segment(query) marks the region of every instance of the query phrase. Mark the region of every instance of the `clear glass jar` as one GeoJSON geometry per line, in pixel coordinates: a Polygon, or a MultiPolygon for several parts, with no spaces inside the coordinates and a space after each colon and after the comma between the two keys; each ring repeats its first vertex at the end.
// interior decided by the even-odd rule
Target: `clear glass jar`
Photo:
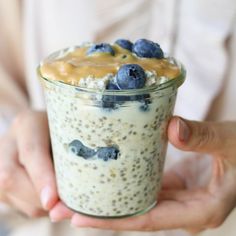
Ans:
{"type": "MultiPolygon", "coordinates": [[[[178,87],[184,82],[186,72],[183,66],[171,57],[172,62],[179,66],[181,72],[178,77],[162,84],[136,90],[107,91],[101,92],[66,84],[62,82],[43,78],[38,67],[38,74],[43,84],[45,94],[50,131],[52,149],[58,189],[60,198],[69,208],[77,212],[97,217],[103,217],[108,218],[130,216],[143,213],[155,206],[161,186],[161,181],[167,145],[166,129],[169,120],[172,115],[178,87]]],[[[55,53],[50,56],[43,62],[52,60],[62,56],[70,50],[66,49],[55,53]]]]}

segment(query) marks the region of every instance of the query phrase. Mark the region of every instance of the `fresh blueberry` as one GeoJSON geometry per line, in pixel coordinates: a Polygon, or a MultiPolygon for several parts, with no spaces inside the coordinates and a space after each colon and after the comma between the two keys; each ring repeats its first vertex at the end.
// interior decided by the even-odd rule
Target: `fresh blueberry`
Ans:
{"type": "Polygon", "coordinates": [[[140,111],[145,112],[149,111],[150,109],[151,100],[150,99],[150,95],[148,94],[142,94],[140,95],[135,95],[130,97],[131,101],[138,101],[142,104],[139,107],[140,111]]]}
{"type": "Polygon", "coordinates": [[[95,44],[90,47],[87,52],[87,55],[90,55],[96,53],[110,53],[112,55],[116,54],[115,53],[112,47],[110,47],[112,46],[106,43],[101,43],[99,44],[95,44]]]}
{"type": "Polygon", "coordinates": [[[118,108],[118,104],[117,104],[115,96],[111,95],[104,95],[102,98],[101,104],[102,102],[101,106],[106,109],[110,109],[114,110],[118,108]]]}
{"type": "Polygon", "coordinates": [[[96,151],[90,148],[85,146],[78,140],[74,140],[70,143],[69,144],[69,150],[76,155],[79,156],[84,157],[82,158],[87,159],[93,157],[96,153],[96,151]]]}
{"type": "Polygon", "coordinates": [[[117,83],[116,85],[115,83],[110,81],[107,86],[106,89],[109,90],[120,90],[118,86],[117,87],[117,83]]]}
{"type": "MultiPolygon", "coordinates": [[[[108,95],[104,95],[102,98],[102,107],[105,108],[113,109],[117,109],[119,105],[121,105],[124,101],[125,97],[124,96],[108,95]]],[[[107,86],[106,89],[109,90],[120,90],[119,88],[114,82],[110,82],[107,86]]]]}
{"type": "Polygon", "coordinates": [[[146,100],[146,99],[150,99],[150,95],[148,94],[139,94],[141,95],[136,95],[130,96],[130,101],[137,101],[142,102],[146,100]]]}
{"type": "Polygon", "coordinates": [[[143,88],[145,84],[146,78],[145,72],[142,67],[137,64],[125,64],[120,67],[117,73],[117,78],[116,76],[117,83],[120,89],[136,89],[143,88]]]}
{"type": "Polygon", "coordinates": [[[69,144],[69,150],[76,155],[78,155],[80,151],[83,147],[83,144],[78,140],[74,140],[70,143],[69,144]]]}
{"type": "Polygon", "coordinates": [[[97,152],[97,156],[99,159],[103,159],[104,161],[108,161],[109,159],[116,160],[117,160],[119,151],[116,147],[101,147],[99,148],[98,148],[97,152]]]}
{"type": "Polygon", "coordinates": [[[121,47],[130,51],[132,51],[133,43],[130,41],[126,39],[119,39],[114,42],[119,45],[121,47]]]}
{"type": "Polygon", "coordinates": [[[140,57],[149,58],[153,58],[162,59],[164,56],[162,49],[161,50],[160,45],[149,40],[145,39],[139,39],[134,43],[132,51],[138,56],[140,57]]]}
{"type": "Polygon", "coordinates": [[[139,108],[141,110],[139,111],[146,112],[150,110],[150,106],[151,102],[150,100],[141,100],[141,104],[142,103],[139,108]]]}

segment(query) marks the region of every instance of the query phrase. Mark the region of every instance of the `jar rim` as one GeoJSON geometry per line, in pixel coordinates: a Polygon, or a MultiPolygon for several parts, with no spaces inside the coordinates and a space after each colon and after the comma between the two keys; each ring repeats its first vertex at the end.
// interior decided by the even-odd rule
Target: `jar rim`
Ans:
{"type": "Polygon", "coordinates": [[[40,63],[37,68],[37,73],[40,79],[47,82],[51,83],[51,84],[64,89],[68,89],[70,90],[72,89],[81,93],[91,94],[110,95],[123,96],[138,95],[150,93],[156,93],[160,91],[162,91],[169,88],[173,86],[177,88],[181,86],[185,80],[186,76],[186,72],[185,68],[182,63],[181,63],[173,57],[164,57],[168,60],[175,64],[180,70],[180,72],[176,77],[169,80],[163,83],[142,88],[137,89],[121,90],[99,90],[88,88],[83,87],[76,85],[69,84],[62,81],[52,80],[43,76],[41,73],[40,68],[42,64],[48,61],[59,58],[72,51],[79,46],[73,46],[75,47],[64,48],[66,49],[59,50],[51,54],[43,60],[40,63]]]}

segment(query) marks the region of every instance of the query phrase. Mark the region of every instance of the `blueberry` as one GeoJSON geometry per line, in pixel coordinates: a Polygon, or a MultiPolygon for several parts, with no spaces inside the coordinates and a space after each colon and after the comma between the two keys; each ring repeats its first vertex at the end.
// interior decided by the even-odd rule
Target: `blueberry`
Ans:
{"type": "Polygon", "coordinates": [[[148,94],[139,94],[141,95],[136,95],[130,96],[130,101],[137,101],[141,102],[145,101],[145,100],[150,98],[150,95],[148,94]]]}
{"type": "Polygon", "coordinates": [[[142,103],[139,108],[141,110],[139,111],[146,112],[150,110],[150,106],[148,106],[152,103],[151,102],[150,100],[141,100],[141,104],[142,103]]]}
{"type": "Polygon", "coordinates": [[[99,159],[103,159],[104,161],[108,161],[109,159],[116,160],[117,160],[119,151],[117,148],[112,146],[113,147],[102,147],[98,148],[97,152],[97,156],[99,159]]]}
{"type": "MultiPolygon", "coordinates": [[[[102,106],[103,108],[116,109],[119,107],[117,106],[122,104],[124,100],[124,96],[108,95],[103,95],[102,100],[102,106]]],[[[107,85],[106,89],[109,90],[120,90],[118,86],[113,82],[111,82],[107,85]]]]}
{"type": "Polygon", "coordinates": [[[138,101],[142,104],[139,107],[140,111],[145,112],[146,112],[150,110],[150,106],[149,105],[151,104],[150,95],[148,94],[143,94],[139,95],[135,95],[131,97],[131,101],[138,101]]]}
{"type": "Polygon", "coordinates": [[[119,90],[119,86],[118,88],[117,84],[115,84],[115,83],[110,81],[107,86],[106,89],[109,90],[119,90]]]}
{"type": "Polygon", "coordinates": [[[132,51],[138,56],[140,57],[149,58],[153,58],[162,59],[164,56],[162,49],[161,50],[160,45],[149,40],[145,39],[139,39],[134,43],[132,51]]]}
{"type": "Polygon", "coordinates": [[[78,140],[74,140],[70,143],[69,144],[69,150],[76,155],[79,156],[84,157],[82,158],[87,159],[93,157],[96,153],[96,151],[90,148],[85,146],[78,140]]]}
{"type": "Polygon", "coordinates": [[[95,44],[90,47],[87,52],[87,55],[90,55],[96,53],[109,53],[114,56],[115,53],[112,47],[110,47],[112,46],[106,43],[101,43],[99,44],[95,44]]]}
{"type": "Polygon", "coordinates": [[[125,64],[120,67],[117,73],[117,78],[116,76],[117,83],[120,89],[136,89],[143,88],[145,84],[146,78],[145,72],[142,67],[136,64],[125,64]]]}
{"type": "Polygon", "coordinates": [[[130,51],[132,51],[133,43],[130,41],[126,39],[119,39],[115,41],[115,44],[117,44],[121,47],[130,51]]]}
{"type": "Polygon", "coordinates": [[[114,109],[113,110],[118,108],[118,104],[117,104],[115,96],[111,95],[104,95],[102,98],[102,102],[101,106],[104,108],[110,109],[114,109]]]}

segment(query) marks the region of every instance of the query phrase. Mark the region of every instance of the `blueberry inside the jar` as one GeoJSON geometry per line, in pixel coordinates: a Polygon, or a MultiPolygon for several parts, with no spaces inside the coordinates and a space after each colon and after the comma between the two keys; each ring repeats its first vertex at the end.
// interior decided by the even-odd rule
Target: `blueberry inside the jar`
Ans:
{"type": "Polygon", "coordinates": [[[98,147],[97,153],[97,157],[100,159],[105,160],[103,161],[108,161],[110,159],[115,160],[119,159],[118,158],[119,149],[115,147],[100,147],[99,149],[98,147]]]}
{"type": "MultiPolygon", "coordinates": [[[[125,97],[124,96],[108,95],[103,95],[102,98],[102,107],[104,108],[113,109],[113,110],[118,108],[118,107],[124,103],[125,99],[125,97]]],[[[116,91],[120,90],[118,86],[113,82],[110,81],[107,86],[106,89],[109,90],[116,90],[116,91]]]]}
{"type": "Polygon", "coordinates": [[[113,160],[117,160],[118,158],[119,150],[116,146],[98,147],[97,149],[93,149],[84,145],[82,142],[76,139],[69,143],[69,151],[76,155],[77,156],[81,157],[84,159],[89,159],[97,157],[98,159],[102,159],[104,161],[113,160]]]}
{"type": "Polygon", "coordinates": [[[69,142],[69,151],[76,155],[77,156],[79,156],[85,159],[87,159],[93,157],[96,153],[96,151],[84,145],[81,141],[77,140],[73,140],[70,144],[69,142]]]}
{"type": "Polygon", "coordinates": [[[140,111],[143,112],[148,112],[150,110],[150,106],[152,102],[151,103],[150,95],[146,94],[147,97],[139,100],[139,101],[141,104],[139,107],[140,111]],[[148,100],[147,98],[148,96],[148,100]]]}

